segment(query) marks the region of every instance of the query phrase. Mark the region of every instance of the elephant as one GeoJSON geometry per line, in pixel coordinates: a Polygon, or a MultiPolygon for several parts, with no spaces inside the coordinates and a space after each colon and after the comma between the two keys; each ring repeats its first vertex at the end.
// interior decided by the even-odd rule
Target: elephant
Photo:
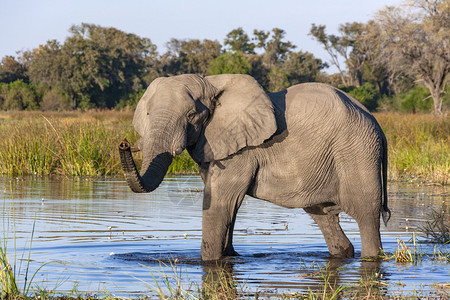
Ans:
{"type": "Polygon", "coordinates": [[[252,76],[239,74],[223,74],[203,77],[191,74],[157,78],[151,83],[138,103],[134,113],[133,126],[141,138],[133,148],[125,139],[118,145],[122,167],[127,183],[133,192],[144,193],[153,191],[160,185],[174,157],[186,149],[198,166],[204,185],[202,220],[201,260],[214,261],[239,254],[234,250],[232,241],[236,215],[246,194],[288,208],[303,208],[317,224],[323,234],[331,257],[354,258],[354,248],[339,224],[339,212],[345,212],[357,222],[361,238],[361,258],[377,257],[382,249],[380,233],[380,214],[386,224],[390,217],[387,195],[387,143],[385,135],[373,115],[359,102],[344,92],[329,85],[321,83],[302,83],[275,93],[267,93],[252,76]],[[142,150],[142,166],[139,173],[133,159],[132,150],[142,150]]]}

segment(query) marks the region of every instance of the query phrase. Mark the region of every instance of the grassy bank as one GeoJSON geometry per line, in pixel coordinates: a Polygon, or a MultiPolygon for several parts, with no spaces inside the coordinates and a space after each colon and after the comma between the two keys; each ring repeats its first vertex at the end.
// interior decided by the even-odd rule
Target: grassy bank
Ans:
{"type": "Polygon", "coordinates": [[[388,150],[389,162],[388,179],[396,181],[409,181],[445,184],[449,184],[450,166],[450,118],[446,117],[440,118],[436,118],[431,115],[399,114],[389,113],[380,113],[375,115],[383,130],[388,140],[388,150]]]}
{"type": "MultiPolygon", "coordinates": [[[[120,175],[121,171],[117,148],[118,142],[125,137],[132,143],[140,138],[131,126],[132,112],[92,111],[86,113],[74,112],[57,113],[21,112],[0,114],[0,174],[16,176],[31,175],[48,175],[53,174],[69,176],[89,176],[120,175]]],[[[430,115],[381,113],[375,115],[387,136],[389,147],[389,180],[407,180],[445,184],[449,184],[450,160],[450,118],[437,119],[430,115]]],[[[168,172],[172,173],[190,173],[197,172],[197,167],[186,152],[174,160],[168,172]]],[[[138,164],[141,156],[136,154],[138,164]]]]}
{"type": "MultiPolygon", "coordinates": [[[[57,113],[19,112],[0,115],[0,174],[14,176],[37,175],[92,176],[117,175],[122,174],[117,148],[119,142],[125,137],[132,143],[136,142],[139,138],[132,126],[132,113],[128,112],[104,111],[91,111],[86,113],[74,112],[57,113]]],[[[175,159],[169,170],[172,173],[188,173],[197,172],[196,164],[189,158],[188,153],[184,153],[175,159]]],[[[138,152],[135,156],[138,165],[141,160],[141,156],[138,152]]]]}

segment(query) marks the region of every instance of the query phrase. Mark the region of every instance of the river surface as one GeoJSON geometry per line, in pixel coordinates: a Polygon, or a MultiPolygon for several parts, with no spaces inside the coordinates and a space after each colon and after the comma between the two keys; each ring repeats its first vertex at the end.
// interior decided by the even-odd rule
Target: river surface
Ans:
{"type": "MultiPolygon", "coordinates": [[[[386,290],[392,289],[404,295],[436,289],[435,282],[448,287],[450,272],[449,261],[437,261],[432,259],[438,251],[449,251],[450,247],[421,242],[417,246],[424,258],[416,264],[389,261],[365,262],[359,259],[361,246],[357,223],[345,214],[341,214],[341,225],[355,247],[356,258],[341,260],[328,258],[328,250],[320,230],[302,209],[288,209],[246,196],[238,214],[234,236],[234,246],[240,256],[229,260],[221,267],[201,263],[200,255],[203,184],[199,176],[167,177],[158,189],[150,194],[133,194],[123,180],[114,178],[62,180],[58,178],[22,178],[0,177],[0,188],[3,213],[2,228],[2,246],[7,249],[9,263],[15,267],[19,283],[24,283],[27,266],[27,259],[30,254],[28,282],[35,271],[40,268],[33,280],[32,287],[65,293],[74,290],[102,295],[106,291],[113,295],[123,296],[154,295],[158,285],[166,291],[165,274],[173,286],[175,277],[186,290],[201,286],[208,273],[223,268],[230,272],[243,291],[251,295],[257,292],[266,295],[279,295],[283,293],[301,293],[323,289],[325,273],[331,271],[333,285],[353,286],[368,276],[376,276],[386,290]]],[[[385,251],[389,254],[396,252],[399,238],[412,247],[410,241],[413,235],[422,240],[418,227],[424,225],[432,210],[448,212],[450,205],[449,188],[397,183],[389,183],[389,206],[392,212],[392,217],[387,227],[382,225],[382,240],[385,251]]]]}

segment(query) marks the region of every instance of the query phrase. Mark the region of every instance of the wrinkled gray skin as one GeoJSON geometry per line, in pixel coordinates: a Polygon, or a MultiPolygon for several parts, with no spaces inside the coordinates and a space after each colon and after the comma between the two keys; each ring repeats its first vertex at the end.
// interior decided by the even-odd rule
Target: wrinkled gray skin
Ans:
{"type": "Polygon", "coordinates": [[[198,165],[205,184],[203,206],[201,257],[204,261],[217,260],[227,256],[237,255],[232,244],[232,236],[237,212],[246,194],[288,208],[303,208],[319,226],[325,238],[331,257],[354,257],[354,248],[340,227],[338,213],[344,211],[358,222],[362,243],[361,257],[373,257],[378,255],[382,247],[380,237],[380,212],[386,223],[390,215],[387,207],[386,178],[387,148],[385,136],[374,117],[357,101],[343,92],[325,84],[311,83],[296,85],[278,93],[266,94],[260,86],[252,77],[245,75],[222,75],[203,77],[189,74],[165,78],[159,78],[152,82],[136,108],[133,123],[135,129],[143,138],[137,143],[143,154],[143,166],[139,175],[135,167],[126,177],[133,192],[151,192],[159,186],[174,156],[186,148],[198,165]]]}

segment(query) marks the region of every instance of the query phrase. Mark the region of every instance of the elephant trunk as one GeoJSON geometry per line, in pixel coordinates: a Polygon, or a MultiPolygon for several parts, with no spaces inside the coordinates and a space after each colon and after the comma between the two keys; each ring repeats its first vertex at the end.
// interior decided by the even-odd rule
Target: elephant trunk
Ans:
{"type": "Polygon", "coordinates": [[[170,154],[166,152],[151,156],[146,156],[142,166],[141,174],[139,174],[132,156],[132,152],[140,151],[137,147],[131,147],[130,143],[125,138],[119,145],[119,152],[122,168],[127,182],[132,191],[136,193],[146,193],[151,192],[159,186],[163,179],[173,158],[170,154]],[[149,159],[146,157],[152,157],[149,159]]]}

